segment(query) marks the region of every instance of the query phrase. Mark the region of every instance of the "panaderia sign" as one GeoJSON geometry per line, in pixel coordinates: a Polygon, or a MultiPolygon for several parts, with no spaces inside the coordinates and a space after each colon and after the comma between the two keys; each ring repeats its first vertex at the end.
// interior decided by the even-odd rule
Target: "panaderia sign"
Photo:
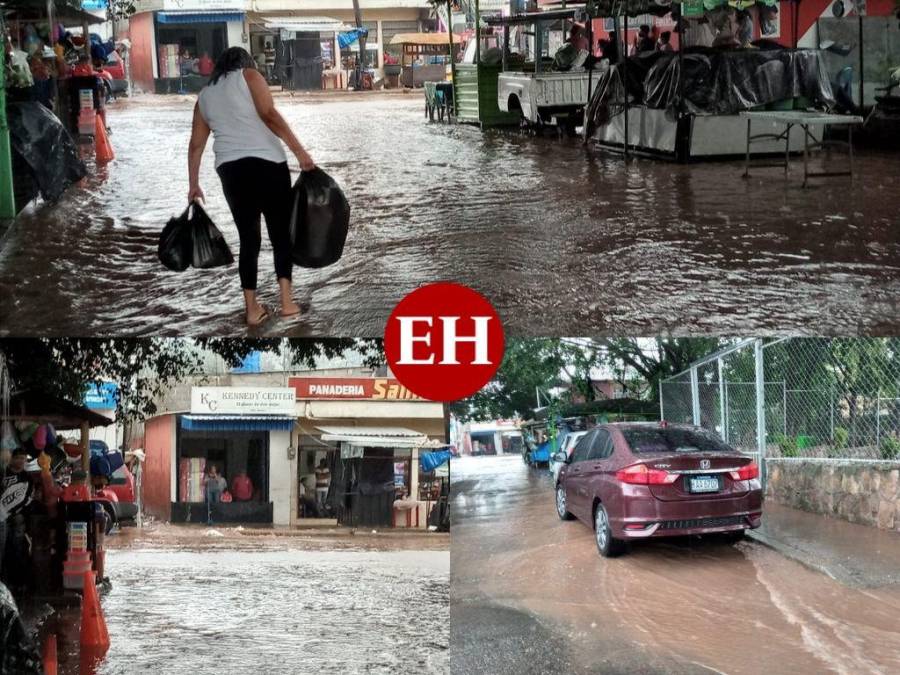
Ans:
{"type": "Polygon", "coordinates": [[[424,400],[407,389],[394,378],[339,378],[317,377],[297,377],[289,379],[289,385],[295,390],[297,400],[342,400],[389,401],[419,401],[424,400]]]}
{"type": "Polygon", "coordinates": [[[191,413],[196,414],[266,415],[280,415],[293,416],[295,412],[295,390],[289,387],[266,388],[246,387],[191,387],[191,413]]]}

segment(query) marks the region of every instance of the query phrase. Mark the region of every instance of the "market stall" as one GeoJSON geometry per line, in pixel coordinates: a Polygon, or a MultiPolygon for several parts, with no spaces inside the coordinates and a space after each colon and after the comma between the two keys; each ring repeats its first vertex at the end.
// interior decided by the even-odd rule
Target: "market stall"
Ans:
{"type": "MultiPolygon", "coordinates": [[[[745,156],[746,125],[739,113],[751,110],[794,110],[815,115],[834,106],[834,96],[819,50],[786,48],[775,42],[741,43],[730,32],[727,13],[734,9],[726,0],[707,0],[689,5],[693,16],[714,12],[724,13],[726,23],[711,47],[679,45],[678,51],[639,53],[619,59],[598,81],[585,114],[583,136],[602,147],[627,153],[634,152],[680,161],[745,156]]],[[[630,18],[638,14],[661,14],[672,12],[673,7],[650,0],[630,0],[622,3],[603,2],[595,6],[595,13],[622,21],[623,36],[627,36],[630,18]]],[[[756,155],[803,151],[805,138],[798,133],[780,138],[779,121],[768,120],[769,128],[750,151],[756,155]]],[[[811,118],[805,128],[817,144],[822,141],[825,125],[811,118]]],[[[688,25],[679,13],[688,11],[688,3],[678,3],[680,32],[688,25]]],[[[628,53],[625,37],[619,53],[628,53]]],[[[743,9],[755,3],[751,0],[741,1],[743,9]]],[[[773,0],[758,0],[763,5],[771,5],[773,0]]]]}
{"type": "Polygon", "coordinates": [[[447,79],[447,64],[457,58],[462,40],[459,35],[442,33],[400,33],[393,36],[389,44],[400,48],[400,69],[399,82],[401,86],[408,88],[421,87],[426,82],[437,82],[447,79]]]}

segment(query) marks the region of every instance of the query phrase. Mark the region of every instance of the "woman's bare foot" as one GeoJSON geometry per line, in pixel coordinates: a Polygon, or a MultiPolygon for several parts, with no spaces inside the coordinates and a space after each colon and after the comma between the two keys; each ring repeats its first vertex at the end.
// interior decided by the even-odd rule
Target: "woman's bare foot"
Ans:
{"type": "Polygon", "coordinates": [[[248,326],[253,327],[258,327],[267,321],[269,317],[268,309],[262,305],[257,305],[251,308],[248,308],[246,315],[246,321],[248,326]]]}
{"type": "Polygon", "coordinates": [[[286,302],[282,300],[281,311],[281,315],[284,317],[294,316],[300,314],[302,310],[301,306],[292,300],[287,300],[286,302]]]}

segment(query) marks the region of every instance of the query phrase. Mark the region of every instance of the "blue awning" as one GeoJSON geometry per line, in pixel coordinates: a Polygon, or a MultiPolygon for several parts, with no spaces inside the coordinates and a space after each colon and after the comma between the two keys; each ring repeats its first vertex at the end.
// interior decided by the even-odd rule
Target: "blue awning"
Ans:
{"type": "Polygon", "coordinates": [[[290,431],[294,427],[295,418],[284,416],[252,416],[242,415],[238,416],[226,415],[182,415],[181,420],[181,427],[186,430],[195,431],[290,431]]]}
{"type": "Polygon", "coordinates": [[[233,21],[243,21],[244,16],[244,12],[206,12],[202,13],[192,12],[157,12],[157,18],[158,22],[164,24],[185,24],[208,23],[215,23],[233,21]]]}

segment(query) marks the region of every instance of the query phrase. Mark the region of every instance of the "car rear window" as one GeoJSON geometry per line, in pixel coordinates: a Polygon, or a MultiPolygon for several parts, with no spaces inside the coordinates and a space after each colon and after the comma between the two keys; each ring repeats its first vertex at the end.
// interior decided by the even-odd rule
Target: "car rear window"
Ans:
{"type": "Polygon", "coordinates": [[[633,452],[638,453],[709,452],[734,453],[736,451],[723,442],[718,436],[710,432],[699,431],[671,428],[636,428],[623,430],[623,434],[633,452]]]}

